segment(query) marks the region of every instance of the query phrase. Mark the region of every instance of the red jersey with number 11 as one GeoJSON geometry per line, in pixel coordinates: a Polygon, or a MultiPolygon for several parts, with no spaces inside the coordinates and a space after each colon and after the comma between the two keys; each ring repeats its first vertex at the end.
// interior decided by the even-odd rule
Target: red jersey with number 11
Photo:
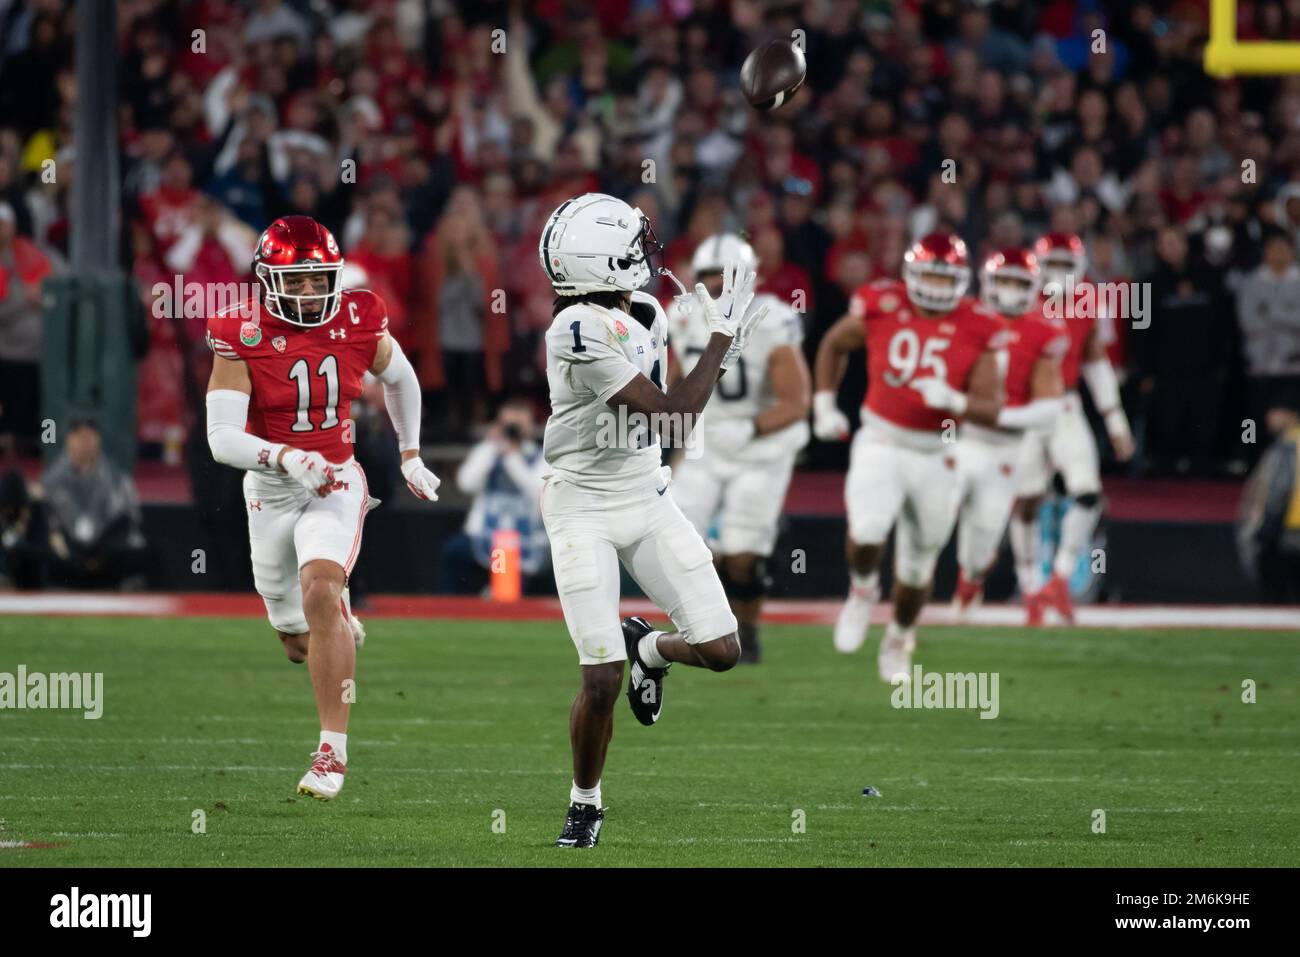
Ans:
{"type": "Polygon", "coordinates": [[[313,327],[299,327],[277,319],[251,299],[208,319],[207,342],[219,357],[246,362],[252,386],[247,431],[266,440],[321,454],[329,463],[342,464],[353,456],[354,437],[349,403],[361,394],[364,374],[372,366],[379,341],[386,332],[388,321],[384,301],[369,290],[358,289],[342,292],[339,310],[329,322],[313,327]]]}
{"type": "Polygon", "coordinates": [[[949,411],[928,408],[911,382],[937,376],[959,391],[968,391],[970,373],[982,352],[1005,347],[1006,323],[971,297],[964,297],[953,311],[934,317],[922,317],[907,298],[905,284],[896,280],[882,280],[863,285],[850,300],[850,313],[865,323],[868,387],[864,408],[898,427],[939,433],[954,415],[949,411]]]}

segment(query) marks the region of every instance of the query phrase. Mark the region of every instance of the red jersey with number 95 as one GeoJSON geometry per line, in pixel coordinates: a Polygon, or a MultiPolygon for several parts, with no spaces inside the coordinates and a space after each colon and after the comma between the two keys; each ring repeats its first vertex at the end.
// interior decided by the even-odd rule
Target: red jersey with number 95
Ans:
{"type": "Polygon", "coordinates": [[[906,287],[901,281],[885,280],[863,285],[850,300],[850,313],[865,322],[868,387],[864,409],[899,427],[940,433],[945,421],[955,418],[950,411],[927,408],[920,392],[910,386],[914,380],[933,377],[940,378],[959,391],[966,391],[973,366],[983,351],[1004,349],[1007,331],[1005,321],[970,297],[964,297],[953,311],[934,317],[921,317],[907,297],[906,287]]]}
{"type": "Polygon", "coordinates": [[[246,363],[252,385],[247,431],[269,441],[319,453],[329,462],[340,465],[353,457],[354,427],[350,417],[350,402],[361,394],[364,374],[372,365],[379,342],[387,330],[388,320],[383,300],[367,289],[344,290],[338,311],[328,323],[303,328],[277,319],[254,300],[245,301],[207,320],[207,341],[217,356],[246,363]]]}

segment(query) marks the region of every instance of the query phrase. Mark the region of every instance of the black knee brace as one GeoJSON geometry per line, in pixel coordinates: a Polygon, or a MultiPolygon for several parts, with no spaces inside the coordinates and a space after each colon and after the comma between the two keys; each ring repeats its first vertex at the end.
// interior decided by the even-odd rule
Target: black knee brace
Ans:
{"type": "Polygon", "coordinates": [[[725,559],[720,568],[720,577],[727,595],[732,599],[746,601],[763,598],[773,583],[767,571],[767,561],[765,557],[760,557],[752,564],[752,574],[748,581],[738,581],[729,575],[725,559]]]}

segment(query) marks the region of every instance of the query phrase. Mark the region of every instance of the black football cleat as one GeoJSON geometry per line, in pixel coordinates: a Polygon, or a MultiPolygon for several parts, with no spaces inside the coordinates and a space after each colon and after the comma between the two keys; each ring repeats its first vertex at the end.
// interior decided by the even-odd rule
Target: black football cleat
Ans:
{"type": "Polygon", "coordinates": [[[649,726],[655,724],[660,716],[662,708],[663,680],[669,667],[651,668],[642,661],[639,652],[639,640],[655,630],[644,618],[634,616],[623,619],[622,626],[629,666],[629,681],[627,695],[633,714],[642,725],[649,726]]]}
{"type": "Polygon", "coordinates": [[[591,848],[597,845],[604,815],[602,809],[598,809],[594,805],[571,803],[562,833],[555,843],[557,847],[591,848]]]}

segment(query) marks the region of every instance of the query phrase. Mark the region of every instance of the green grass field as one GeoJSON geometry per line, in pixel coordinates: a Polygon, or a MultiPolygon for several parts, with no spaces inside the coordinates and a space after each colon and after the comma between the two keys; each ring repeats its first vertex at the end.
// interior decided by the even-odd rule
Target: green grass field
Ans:
{"type": "Polygon", "coordinates": [[[600,847],[591,852],[555,850],[570,785],[567,717],[577,674],[576,656],[561,624],[371,620],[351,726],[349,780],[340,800],[327,804],[293,797],[317,731],[306,667],[289,665],[263,621],[204,619],[0,618],[0,671],[103,671],[105,705],[97,722],[66,711],[0,711],[0,842],[46,842],[56,848],[0,849],[0,866],[45,865],[635,865],[1066,865],[1293,865],[1300,857],[1300,661],[1294,636],[1260,633],[929,628],[916,658],[929,671],[998,671],[1001,716],[982,721],[974,711],[896,710],[874,672],[874,644],[853,659],[836,655],[824,627],[768,626],[766,663],[719,676],[676,667],[667,682],[664,718],[654,729],[637,725],[621,701],[603,789],[608,811],[600,847]],[[1258,683],[1258,704],[1241,703],[1241,682],[1258,683]],[[191,833],[194,810],[206,813],[206,834],[191,833]],[[1105,811],[1106,833],[1093,833],[1093,809],[1105,811]],[[492,830],[497,810],[504,812],[505,833],[492,830]]]}

